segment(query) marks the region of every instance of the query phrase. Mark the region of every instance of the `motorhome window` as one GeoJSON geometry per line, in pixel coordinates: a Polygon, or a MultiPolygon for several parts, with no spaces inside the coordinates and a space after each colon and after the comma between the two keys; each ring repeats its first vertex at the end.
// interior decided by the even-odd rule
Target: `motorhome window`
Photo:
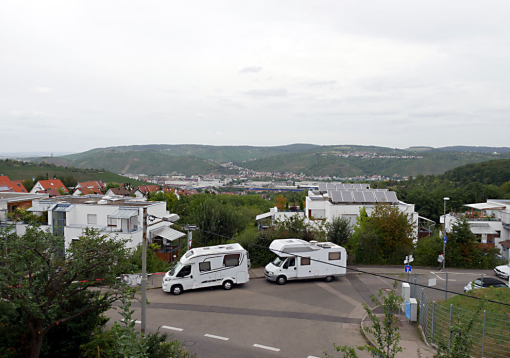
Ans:
{"type": "Polygon", "coordinates": [[[294,267],[295,265],[295,258],[289,258],[288,262],[288,266],[290,267],[294,267]]]}
{"type": "Polygon", "coordinates": [[[208,262],[200,262],[199,265],[199,270],[202,272],[206,271],[210,271],[211,269],[211,264],[208,260],[208,262]]]}
{"type": "Polygon", "coordinates": [[[186,265],[181,269],[177,275],[177,277],[183,277],[187,276],[191,274],[191,265],[186,265]]]}
{"type": "Polygon", "coordinates": [[[240,265],[239,264],[239,262],[240,254],[232,254],[228,255],[225,255],[224,258],[224,266],[228,267],[232,267],[240,265]]]}
{"type": "Polygon", "coordinates": [[[186,253],[185,257],[188,258],[193,255],[193,250],[189,251],[188,253],[186,253]]]}
{"type": "Polygon", "coordinates": [[[273,265],[277,267],[280,267],[285,260],[285,258],[280,258],[282,257],[277,256],[272,262],[273,265]]]}
{"type": "Polygon", "coordinates": [[[179,272],[182,267],[182,266],[181,262],[177,262],[177,264],[169,271],[169,275],[173,277],[176,272],[179,272]]]}
{"type": "Polygon", "coordinates": [[[302,257],[301,260],[301,266],[311,265],[310,264],[310,258],[306,257],[302,257]]]}
{"type": "Polygon", "coordinates": [[[341,252],[330,252],[329,255],[329,260],[340,260],[341,258],[341,252]]]}

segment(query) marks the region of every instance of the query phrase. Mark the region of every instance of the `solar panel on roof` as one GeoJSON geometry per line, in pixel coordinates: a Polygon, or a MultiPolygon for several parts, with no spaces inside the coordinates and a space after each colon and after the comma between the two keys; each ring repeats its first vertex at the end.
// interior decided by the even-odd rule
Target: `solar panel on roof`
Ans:
{"type": "Polygon", "coordinates": [[[375,203],[375,201],[374,192],[370,191],[366,191],[364,192],[363,193],[365,198],[365,202],[370,203],[375,203]]]}
{"type": "Polygon", "coordinates": [[[398,203],[398,201],[396,193],[392,191],[388,191],[386,192],[385,193],[386,197],[388,202],[393,203],[398,203]]]}
{"type": "Polygon", "coordinates": [[[343,200],[343,202],[349,203],[353,202],[352,196],[352,192],[350,191],[341,191],[342,196],[343,200]]]}
{"type": "Polygon", "coordinates": [[[319,183],[319,191],[321,192],[325,192],[327,190],[326,187],[326,183],[319,183]]]}
{"type": "Polygon", "coordinates": [[[345,185],[340,183],[341,184],[336,184],[336,189],[339,190],[343,190],[345,187],[345,185]]]}
{"type": "Polygon", "coordinates": [[[330,198],[332,202],[337,203],[343,202],[343,199],[340,191],[332,191],[331,194],[330,198]]]}
{"type": "Polygon", "coordinates": [[[363,193],[364,192],[358,191],[351,193],[353,194],[353,198],[354,202],[362,203],[365,202],[364,196],[363,193]]]}
{"type": "Polygon", "coordinates": [[[328,183],[327,182],[326,187],[329,191],[330,189],[332,190],[336,190],[336,187],[334,183],[328,183]]]}
{"type": "Polygon", "coordinates": [[[387,202],[387,200],[384,192],[375,192],[375,197],[377,202],[387,202]]]}

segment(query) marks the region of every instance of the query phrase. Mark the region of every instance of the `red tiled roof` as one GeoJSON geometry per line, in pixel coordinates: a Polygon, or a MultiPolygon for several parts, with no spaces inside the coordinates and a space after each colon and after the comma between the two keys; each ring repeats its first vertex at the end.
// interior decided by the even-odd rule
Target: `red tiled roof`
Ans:
{"type": "Polygon", "coordinates": [[[142,193],[147,194],[150,192],[160,191],[160,187],[157,185],[141,185],[143,186],[139,186],[138,188],[142,193]]]}
{"type": "Polygon", "coordinates": [[[21,180],[13,181],[12,181],[6,176],[0,176],[0,187],[7,187],[10,191],[22,193],[27,193],[27,191],[23,185],[21,180]]]}
{"type": "Polygon", "coordinates": [[[77,184],[76,187],[88,188],[92,187],[93,188],[99,188],[97,189],[105,188],[106,186],[105,184],[100,181],[89,181],[87,182],[82,182],[77,184]]]}
{"type": "Polygon", "coordinates": [[[49,189],[56,188],[54,189],[61,188],[65,194],[69,192],[67,189],[59,179],[52,179],[50,180],[41,180],[37,183],[40,183],[42,187],[46,190],[47,189],[49,189]]]}

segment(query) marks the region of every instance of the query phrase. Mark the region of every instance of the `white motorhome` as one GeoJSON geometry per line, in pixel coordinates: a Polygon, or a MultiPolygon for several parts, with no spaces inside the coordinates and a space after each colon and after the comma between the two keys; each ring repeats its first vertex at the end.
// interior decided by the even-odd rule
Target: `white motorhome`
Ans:
{"type": "Polygon", "coordinates": [[[164,275],[162,286],[163,291],[179,295],[185,290],[222,285],[225,290],[230,290],[234,284],[241,284],[249,281],[249,275],[248,271],[250,264],[248,252],[239,244],[232,244],[195,248],[186,252],[177,264],[168,272],[164,275]]]}
{"type": "Polygon", "coordinates": [[[288,280],[292,280],[316,278],[324,278],[328,283],[332,280],[334,276],[344,276],[346,273],[346,261],[347,257],[345,248],[330,242],[321,242],[313,241],[309,242],[298,239],[283,239],[279,240],[274,240],[268,248],[278,256],[274,260],[265,267],[265,277],[271,281],[275,281],[280,285],[285,284],[288,280]]]}

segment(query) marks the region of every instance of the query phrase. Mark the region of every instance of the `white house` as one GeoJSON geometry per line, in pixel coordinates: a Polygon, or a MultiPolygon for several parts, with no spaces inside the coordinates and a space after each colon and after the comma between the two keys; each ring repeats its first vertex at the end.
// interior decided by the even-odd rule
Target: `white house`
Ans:
{"type": "Polygon", "coordinates": [[[40,200],[49,198],[48,194],[34,194],[26,193],[4,192],[0,192],[0,223],[9,221],[8,214],[13,212],[17,209],[27,209],[38,203],[40,200]]]}
{"type": "MultiPolygon", "coordinates": [[[[135,247],[143,241],[143,220],[144,210],[150,216],[155,216],[154,220],[148,220],[147,238],[150,242],[159,240],[163,244],[170,246],[177,246],[177,240],[186,235],[170,228],[171,224],[161,219],[168,215],[165,202],[154,202],[140,201],[133,198],[114,198],[95,195],[87,195],[78,197],[70,196],[40,200],[27,210],[37,213],[48,212],[48,225],[41,228],[51,230],[54,234],[64,236],[66,247],[81,235],[86,228],[96,228],[102,232],[131,240],[127,246],[135,247]]],[[[18,224],[16,228],[17,234],[24,234],[27,224],[18,224]]]]}
{"type": "MultiPolygon", "coordinates": [[[[493,245],[499,249],[502,255],[506,260],[510,260],[510,200],[498,199],[490,199],[483,203],[468,204],[464,207],[470,208],[465,213],[452,213],[446,214],[446,231],[449,232],[456,221],[462,216],[467,218],[471,231],[480,238],[480,243],[489,246],[493,245]]],[[[440,223],[445,226],[445,216],[440,216],[440,223]]]]}
{"type": "MultiPolygon", "coordinates": [[[[358,216],[361,208],[365,207],[367,214],[370,216],[377,203],[387,203],[397,207],[403,213],[407,214],[411,222],[415,224],[415,235],[417,238],[418,230],[418,214],[415,210],[414,204],[407,204],[397,199],[396,193],[385,189],[370,189],[368,184],[319,183],[319,190],[309,190],[306,199],[304,212],[279,212],[275,207],[268,213],[257,216],[257,221],[267,218],[274,220],[278,219],[291,215],[304,215],[309,221],[322,220],[331,221],[335,218],[348,218],[352,225],[356,225],[358,216]]],[[[264,225],[259,224],[259,227],[264,227],[264,225]]]]}

